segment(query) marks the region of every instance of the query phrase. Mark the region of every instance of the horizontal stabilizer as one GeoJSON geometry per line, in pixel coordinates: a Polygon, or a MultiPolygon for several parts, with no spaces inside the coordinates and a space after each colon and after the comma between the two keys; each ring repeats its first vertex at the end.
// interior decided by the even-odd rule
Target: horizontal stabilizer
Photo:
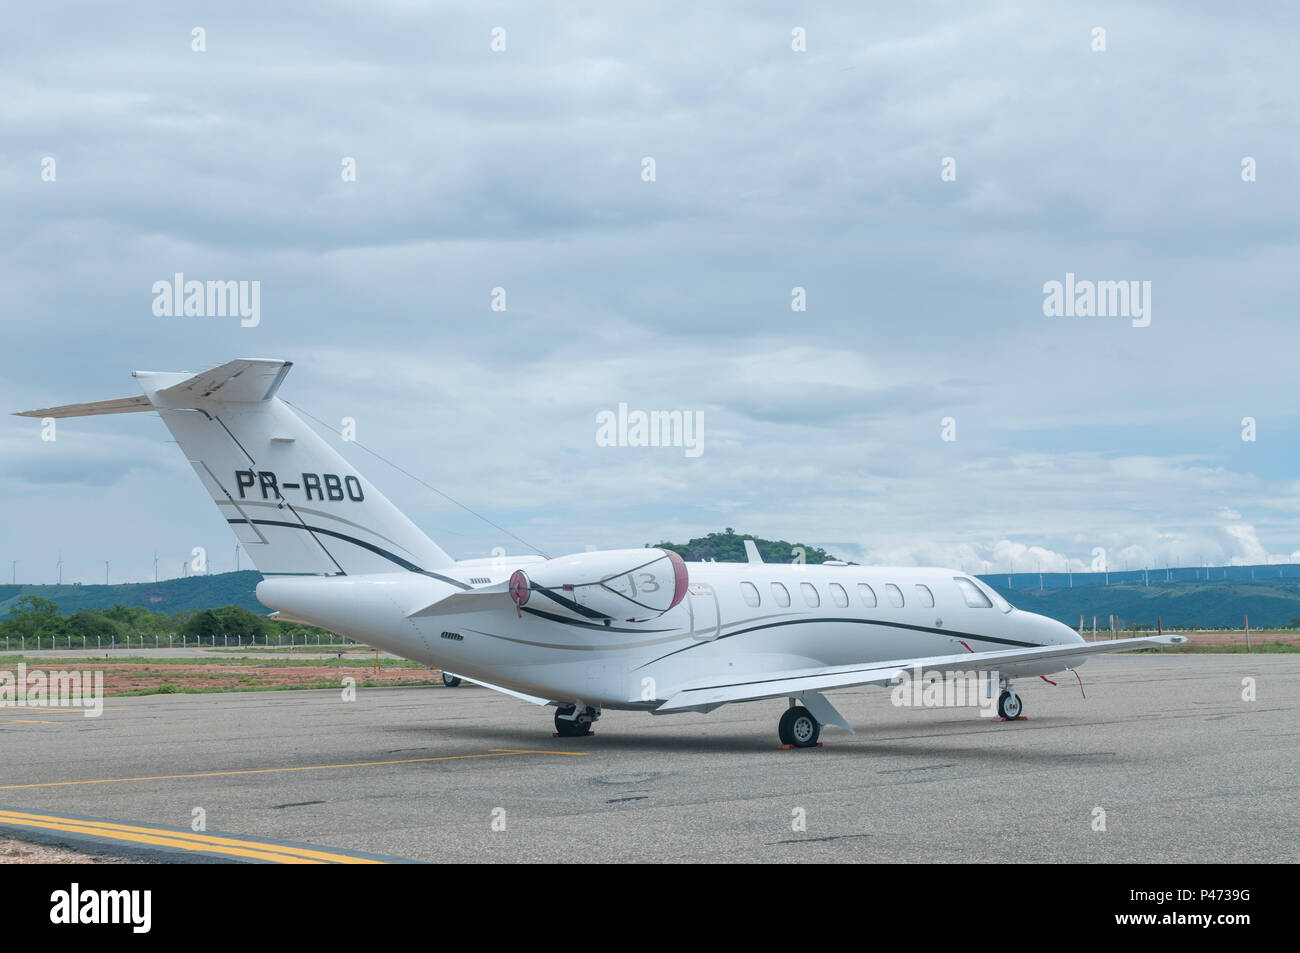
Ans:
{"type": "Polygon", "coordinates": [[[35,418],[64,418],[138,412],[153,410],[153,406],[147,397],[137,396],[88,403],[74,404],[15,413],[14,415],[35,418]]]}

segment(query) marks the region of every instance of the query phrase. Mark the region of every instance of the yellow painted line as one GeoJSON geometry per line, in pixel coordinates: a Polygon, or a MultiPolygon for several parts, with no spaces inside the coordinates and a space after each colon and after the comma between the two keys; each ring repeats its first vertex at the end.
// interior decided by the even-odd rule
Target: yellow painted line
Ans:
{"type": "Polygon", "coordinates": [[[60,721],[30,720],[11,720],[9,721],[0,722],[0,724],[61,724],[66,723],[60,721]]]}
{"type": "Polygon", "coordinates": [[[167,838],[102,830],[75,825],[37,822],[29,822],[23,825],[12,825],[40,829],[44,829],[68,833],[91,834],[95,836],[138,844],[171,847],[181,847],[205,853],[211,853],[284,863],[323,863],[323,862],[234,848],[220,848],[210,845],[189,845],[167,838]]]}
{"type": "Polygon", "coordinates": [[[0,810],[0,823],[87,834],[134,842],[178,847],[189,850],[245,856],[285,863],[332,863],[377,864],[381,861],[298,846],[243,840],[235,838],[102,821],[76,819],[5,810],[0,810]]]}
{"type": "Polygon", "coordinates": [[[531,754],[542,754],[579,757],[587,755],[582,752],[513,749],[492,749],[487,753],[383,761],[361,762],[255,769],[232,770],[176,775],[82,780],[5,785],[0,786],[0,790],[7,790],[97,784],[189,779],[287,772],[307,771],[374,766],[385,766],[459,760],[494,758],[531,754]]]}

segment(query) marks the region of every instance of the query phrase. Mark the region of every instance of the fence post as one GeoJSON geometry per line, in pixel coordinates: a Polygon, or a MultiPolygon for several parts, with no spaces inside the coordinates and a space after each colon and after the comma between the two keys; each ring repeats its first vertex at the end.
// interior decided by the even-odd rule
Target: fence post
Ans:
{"type": "Polygon", "coordinates": [[[1250,637],[1248,614],[1244,616],[1245,626],[1245,634],[1248,653],[1252,651],[1250,637]]]}

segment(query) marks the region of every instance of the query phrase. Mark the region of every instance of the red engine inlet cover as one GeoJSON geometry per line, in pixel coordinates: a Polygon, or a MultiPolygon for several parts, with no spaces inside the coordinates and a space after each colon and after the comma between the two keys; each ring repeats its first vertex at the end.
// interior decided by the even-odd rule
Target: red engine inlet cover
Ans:
{"type": "Polygon", "coordinates": [[[673,567],[675,578],[675,589],[672,601],[668,608],[671,609],[681,602],[686,594],[688,586],[688,571],[684,561],[680,555],[670,550],[665,550],[673,567]]]}
{"type": "Polygon", "coordinates": [[[526,604],[530,595],[530,585],[527,575],[521,570],[516,570],[511,576],[509,584],[509,594],[511,598],[519,607],[526,604]]]}

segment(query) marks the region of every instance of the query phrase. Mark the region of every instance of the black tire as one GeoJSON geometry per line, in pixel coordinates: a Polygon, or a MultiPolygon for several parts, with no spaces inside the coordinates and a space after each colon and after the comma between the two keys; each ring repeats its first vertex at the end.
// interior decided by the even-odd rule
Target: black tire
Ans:
{"type": "Polygon", "coordinates": [[[589,733],[591,722],[589,718],[584,719],[581,715],[576,719],[571,717],[575,706],[566,706],[557,709],[554,719],[556,733],[562,737],[583,737],[589,733]]]}
{"type": "Polygon", "coordinates": [[[788,708],[783,714],[778,725],[778,733],[781,743],[802,748],[815,746],[819,738],[821,726],[807,709],[801,706],[788,708]]]}
{"type": "Polygon", "coordinates": [[[444,671],[441,674],[442,681],[445,686],[451,688],[461,685],[462,679],[456,676],[450,674],[444,671]]]}
{"type": "Polygon", "coordinates": [[[1016,694],[1005,690],[999,695],[998,706],[999,717],[1009,720],[1017,720],[1023,715],[1023,700],[1016,694]]]}

